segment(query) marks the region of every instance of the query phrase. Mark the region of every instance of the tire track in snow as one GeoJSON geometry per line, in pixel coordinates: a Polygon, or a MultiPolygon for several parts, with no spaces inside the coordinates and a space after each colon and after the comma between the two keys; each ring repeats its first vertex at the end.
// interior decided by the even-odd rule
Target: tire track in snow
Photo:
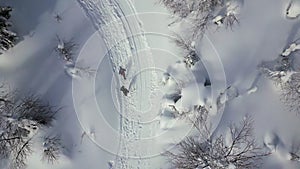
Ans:
{"type": "MultiPolygon", "coordinates": [[[[128,85],[128,81],[121,79],[117,74],[119,66],[126,67],[128,73],[128,77],[134,77],[143,67],[147,67],[150,62],[151,65],[151,57],[147,56],[143,58],[139,58],[138,49],[147,49],[148,47],[144,36],[143,31],[140,27],[140,22],[134,13],[134,24],[127,20],[126,15],[121,6],[116,0],[103,0],[96,2],[92,0],[77,0],[93,23],[95,27],[100,33],[106,45],[107,49],[112,49],[109,53],[110,60],[115,74],[117,86],[128,85]],[[139,36],[133,36],[136,34],[142,34],[139,36]]],[[[119,168],[124,169],[128,168],[132,169],[137,168],[147,168],[147,163],[145,160],[141,160],[143,154],[141,145],[138,142],[141,136],[142,129],[139,126],[140,117],[138,109],[142,109],[143,106],[141,100],[147,99],[149,91],[152,86],[151,77],[152,77],[151,73],[147,73],[146,75],[140,76],[136,84],[137,90],[132,95],[126,98],[118,92],[119,96],[121,118],[120,125],[120,133],[121,135],[118,155],[116,159],[116,164],[115,168],[119,168]],[[132,156],[136,157],[138,159],[131,159],[132,156]]],[[[132,3],[128,2],[129,8],[133,8],[132,3]]]]}

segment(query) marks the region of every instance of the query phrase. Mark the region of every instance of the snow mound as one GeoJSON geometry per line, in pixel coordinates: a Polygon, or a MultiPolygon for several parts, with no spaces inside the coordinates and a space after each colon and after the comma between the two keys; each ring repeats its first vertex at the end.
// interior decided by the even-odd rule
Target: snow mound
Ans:
{"type": "MultiPolygon", "coordinates": [[[[280,55],[284,56],[288,56],[292,53],[298,50],[300,50],[300,44],[293,43],[291,44],[290,45],[286,50],[285,48],[284,52],[280,55]]],[[[300,11],[300,8],[299,9],[300,11]]]]}
{"type": "Polygon", "coordinates": [[[298,1],[294,0],[296,1],[291,1],[291,2],[288,6],[286,10],[286,16],[291,19],[295,19],[299,17],[300,13],[300,1],[298,1]]]}

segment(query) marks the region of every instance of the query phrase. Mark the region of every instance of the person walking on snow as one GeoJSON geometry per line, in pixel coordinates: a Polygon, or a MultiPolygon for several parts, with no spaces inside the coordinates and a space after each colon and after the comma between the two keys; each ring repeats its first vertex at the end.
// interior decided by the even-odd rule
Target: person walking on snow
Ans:
{"type": "Polygon", "coordinates": [[[124,80],[126,80],[126,74],[125,76],[126,69],[125,69],[120,66],[119,69],[119,75],[123,76],[124,80]]]}
{"type": "Polygon", "coordinates": [[[129,90],[123,86],[119,89],[122,91],[125,96],[127,96],[129,92],[129,90]]]}

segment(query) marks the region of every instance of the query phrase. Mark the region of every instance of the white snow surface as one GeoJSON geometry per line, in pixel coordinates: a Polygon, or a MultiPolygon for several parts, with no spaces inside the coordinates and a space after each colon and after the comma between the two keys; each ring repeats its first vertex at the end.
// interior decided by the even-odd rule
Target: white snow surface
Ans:
{"type": "Polygon", "coordinates": [[[28,169],[103,169],[107,168],[120,169],[164,169],[170,167],[167,159],[160,154],[191,133],[191,126],[184,120],[177,119],[178,111],[189,111],[195,105],[211,105],[210,119],[213,124],[213,133],[226,133],[228,124],[238,122],[247,114],[254,118],[255,136],[259,144],[272,151],[272,155],[264,160],[263,169],[296,169],[300,167],[298,162],[290,161],[289,153],[294,142],[300,142],[300,117],[294,112],[289,112],[280,100],[280,91],[270,80],[260,76],[257,67],[262,61],[275,60],[279,55],[288,56],[299,49],[299,44],[293,43],[300,36],[299,27],[299,2],[286,0],[240,0],[238,14],[239,24],[230,29],[212,27],[203,38],[198,40],[195,44],[201,55],[201,62],[189,70],[182,62],[182,52],[171,43],[172,31],[182,28],[169,28],[168,25],[171,21],[169,14],[156,0],[33,0],[0,2],[0,4],[10,4],[14,9],[12,16],[13,28],[21,37],[18,44],[0,57],[0,67],[1,81],[8,82],[20,91],[37,93],[54,105],[62,107],[52,128],[48,130],[49,134],[61,134],[64,147],[63,154],[57,163],[49,164],[41,161],[41,145],[34,145],[34,152],[28,160],[28,169]],[[58,44],[56,35],[69,39],[74,39],[78,46],[76,63],[66,63],[53,51],[58,44]],[[224,111],[216,112],[218,96],[221,92],[226,92],[221,101],[224,111]],[[120,66],[126,69],[126,80],[118,74],[120,66]],[[213,86],[204,88],[204,81],[208,75],[213,86]],[[128,96],[124,96],[120,89],[123,85],[130,91],[128,96]],[[171,98],[179,93],[182,97],[175,103],[171,98]],[[55,19],[56,14],[62,15],[62,21],[58,23],[55,19]],[[286,10],[290,10],[289,17],[297,19],[286,19],[286,10]]]}
{"type": "Polygon", "coordinates": [[[294,43],[290,44],[288,48],[284,50],[282,54],[280,55],[284,56],[288,56],[292,53],[296,51],[300,50],[300,44],[299,44],[294,43]]]}

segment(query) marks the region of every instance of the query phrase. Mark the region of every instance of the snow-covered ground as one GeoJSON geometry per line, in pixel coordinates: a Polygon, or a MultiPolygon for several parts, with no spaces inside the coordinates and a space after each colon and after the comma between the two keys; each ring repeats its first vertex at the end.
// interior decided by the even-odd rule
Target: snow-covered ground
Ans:
{"type": "MultiPolygon", "coordinates": [[[[13,87],[25,93],[37,93],[54,105],[62,107],[53,126],[49,132],[61,135],[64,151],[57,163],[49,164],[41,161],[41,154],[37,151],[29,157],[27,169],[80,169],[84,168],[147,169],[170,168],[168,161],[161,153],[177,147],[173,146],[192,132],[191,124],[180,118],[178,113],[191,111],[195,105],[206,105],[210,110],[209,118],[212,124],[213,133],[224,133],[231,122],[238,122],[247,114],[254,118],[255,137],[260,145],[273,152],[264,162],[263,169],[296,169],[300,167],[300,163],[289,160],[293,142],[300,143],[300,117],[294,112],[290,112],[280,100],[280,89],[270,80],[260,74],[258,67],[262,62],[274,60],[280,56],[299,56],[300,21],[299,17],[300,9],[298,0],[237,0],[239,23],[232,30],[212,25],[203,38],[197,39],[196,48],[201,56],[201,61],[192,68],[188,68],[183,62],[182,52],[173,42],[174,32],[187,33],[189,24],[169,26],[173,19],[169,12],[155,0],[28,0],[24,1],[2,1],[1,5],[8,4],[13,7],[12,17],[13,29],[21,37],[16,46],[0,56],[0,67],[1,81],[9,82],[13,87]],[[78,45],[73,63],[66,62],[54,51],[58,44],[57,36],[65,40],[72,40],[78,45]],[[224,106],[217,112],[219,93],[226,91],[229,97],[220,99],[224,106]],[[129,91],[127,96],[120,90],[122,86],[129,91]],[[213,84],[209,87],[203,86],[207,79],[213,84]],[[120,74],[120,68],[125,68],[125,75],[120,74]],[[55,20],[57,15],[61,16],[62,21],[55,20]],[[179,100],[173,99],[180,95],[179,100]]],[[[34,145],[34,150],[38,150],[39,145],[34,145]]]]}

